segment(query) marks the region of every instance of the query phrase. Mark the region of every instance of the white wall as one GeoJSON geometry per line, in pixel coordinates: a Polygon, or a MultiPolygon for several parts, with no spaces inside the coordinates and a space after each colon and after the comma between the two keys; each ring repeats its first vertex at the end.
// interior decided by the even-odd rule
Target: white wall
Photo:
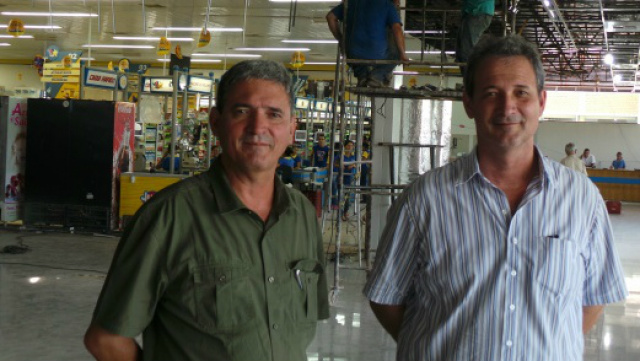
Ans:
{"type": "Polygon", "coordinates": [[[42,89],[43,87],[39,77],[37,71],[34,67],[27,65],[16,65],[0,64],[0,87],[4,86],[6,91],[11,91],[16,87],[24,87],[42,89]]]}
{"type": "Polygon", "coordinates": [[[564,145],[569,142],[575,142],[580,154],[585,148],[589,148],[598,162],[598,167],[608,167],[615,158],[616,152],[621,151],[625,160],[627,169],[640,168],[640,125],[635,124],[591,123],[572,123],[542,122],[537,133],[536,141],[543,153],[550,158],[560,161],[564,156],[564,145]]]}

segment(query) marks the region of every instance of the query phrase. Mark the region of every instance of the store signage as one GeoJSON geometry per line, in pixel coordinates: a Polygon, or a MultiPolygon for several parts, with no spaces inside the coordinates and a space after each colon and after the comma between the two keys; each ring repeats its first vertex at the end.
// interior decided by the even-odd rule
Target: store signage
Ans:
{"type": "MultiPolygon", "coordinates": [[[[168,78],[166,77],[162,78],[158,77],[150,77],[150,91],[160,93],[173,93],[173,83],[172,78],[168,78]]],[[[146,89],[146,83],[145,86],[146,89]]]]}
{"type": "Polygon", "coordinates": [[[79,67],[75,69],[71,68],[65,69],[44,69],[43,71],[43,75],[48,76],[75,76],[79,77],[80,75],[80,69],[79,67]]]}
{"type": "Polygon", "coordinates": [[[188,90],[192,92],[204,93],[208,94],[212,91],[211,87],[213,83],[212,79],[202,77],[190,76],[189,79],[189,86],[188,90]]]}
{"type": "Polygon", "coordinates": [[[53,75],[50,76],[46,75],[42,75],[44,76],[40,78],[42,82],[51,83],[79,83],[80,78],[79,75],[75,76],[71,76],[53,75]]]}
{"type": "Polygon", "coordinates": [[[87,68],[85,70],[84,84],[87,86],[92,86],[113,89],[116,87],[117,78],[117,74],[114,72],[101,71],[87,68]]]}
{"type": "Polygon", "coordinates": [[[143,77],[143,92],[150,92],[151,84],[151,79],[148,77],[143,77]]]}
{"type": "Polygon", "coordinates": [[[45,70],[71,70],[80,69],[80,62],[73,62],[70,67],[66,66],[62,63],[56,62],[58,63],[44,63],[43,68],[45,70]]]}

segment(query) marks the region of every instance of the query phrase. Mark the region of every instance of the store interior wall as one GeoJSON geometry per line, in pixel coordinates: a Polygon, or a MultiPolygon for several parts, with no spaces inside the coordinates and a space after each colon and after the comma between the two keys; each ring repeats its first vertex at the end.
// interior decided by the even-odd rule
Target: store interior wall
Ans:
{"type": "Polygon", "coordinates": [[[565,144],[569,142],[575,143],[579,154],[588,147],[598,162],[598,168],[608,168],[616,156],[616,152],[622,151],[626,165],[626,169],[632,169],[640,168],[640,145],[638,141],[640,137],[640,124],[588,123],[542,122],[537,133],[536,141],[543,154],[555,160],[560,160],[565,156],[564,151],[565,144]]]}
{"type": "Polygon", "coordinates": [[[27,65],[0,64],[0,87],[4,87],[5,91],[13,91],[16,87],[27,88],[44,89],[36,69],[33,66],[27,65]]]}

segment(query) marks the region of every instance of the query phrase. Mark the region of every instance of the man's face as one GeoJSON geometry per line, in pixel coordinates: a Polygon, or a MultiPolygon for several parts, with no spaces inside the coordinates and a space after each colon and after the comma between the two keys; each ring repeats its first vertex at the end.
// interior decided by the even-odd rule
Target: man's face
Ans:
{"type": "Polygon", "coordinates": [[[623,159],[622,154],[623,153],[617,153],[616,156],[616,158],[618,161],[623,159]]]}
{"type": "Polygon", "coordinates": [[[283,153],[287,146],[292,143],[292,138],[296,125],[295,118],[291,113],[290,100],[289,96],[282,85],[273,81],[258,79],[253,79],[235,84],[228,94],[223,112],[213,111],[211,116],[212,128],[214,132],[220,139],[222,150],[222,157],[231,160],[227,163],[244,173],[252,173],[273,170],[277,167],[279,158],[283,153]]]}
{"type": "Polygon", "coordinates": [[[509,57],[489,57],[481,63],[475,76],[475,87],[474,94],[463,93],[463,102],[467,115],[475,121],[478,137],[479,147],[501,152],[527,147],[533,147],[535,133],[539,123],[538,119],[542,115],[546,100],[546,92],[538,93],[535,74],[531,63],[523,56],[511,56],[509,57]]]}
{"type": "Polygon", "coordinates": [[[326,143],[325,138],[325,136],[318,136],[317,138],[318,142],[318,146],[319,145],[322,147],[324,147],[326,143]]]}
{"type": "Polygon", "coordinates": [[[350,142],[346,144],[344,148],[345,153],[352,153],[354,148],[354,144],[350,142]]]}

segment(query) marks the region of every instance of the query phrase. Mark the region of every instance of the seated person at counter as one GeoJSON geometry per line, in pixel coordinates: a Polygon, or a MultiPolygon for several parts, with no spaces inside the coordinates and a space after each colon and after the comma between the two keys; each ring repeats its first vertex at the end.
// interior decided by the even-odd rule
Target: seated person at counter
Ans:
{"type": "Polygon", "coordinates": [[[278,162],[279,166],[286,166],[292,168],[292,169],[296,167],[296,153],[293,147],[291,146],[287,146],[283,155],[279,160],[278,162]]]}
{"type": "Polygon", "coordinates": [[[625,169],[626,167],[626,165],[621,152],[617,152],[616,157],[616,158],[612,163],[609,169],[625,169]]]}
{"type": "Polygon", "coordinates": [[[302,167],[302,159],[300,155],[299,154],[299,145],[297,144],[293,144],[292,146],[293,154],[292,152],[292,157],[294,160],[294,169],[301,169],[302,167]]]}
{"type": "MultiPolygon", "coordinates": [[[[162,170],[169,172],[170,170],[171,147],[172,146],[168,146],[165,152],[161,158],[156,165],[155,169],[162,170]]],[[[177,145],[174,158],[174,172],[177,172],[180,168],[181,161],[180,158],[180,149],[177,145]]]]}
{"type": "Polygon", "coordinates": [[[590,153],[590,149],[589,148],[585,148],[580,158],[583,162],[585,166],[585,167],[592,168],[596,168],[596,159],[594,155],[590,153]]]}
{"type": "Polygon", "coordinates": [[[312,166],[316,167],[325,168],[327,167],[327,162],[329,154],[329,146],[326,144],[325,135],[324,133],[317,133],[317,144],[313,146],[312,151],[312,166]]]}

